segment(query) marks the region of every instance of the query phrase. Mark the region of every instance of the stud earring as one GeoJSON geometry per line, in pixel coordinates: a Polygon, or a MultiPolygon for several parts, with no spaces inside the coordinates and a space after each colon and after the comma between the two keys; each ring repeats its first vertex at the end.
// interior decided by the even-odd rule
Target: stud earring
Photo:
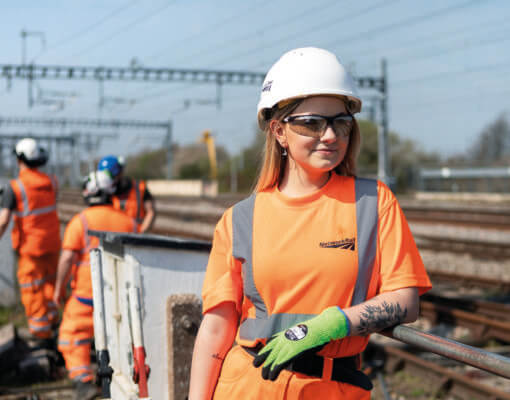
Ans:
{"type": "Polygon", "coordinates": [[[285,157],[287,156],[287,150],[284,146],[282,149],[282,156],[285,157]]]}

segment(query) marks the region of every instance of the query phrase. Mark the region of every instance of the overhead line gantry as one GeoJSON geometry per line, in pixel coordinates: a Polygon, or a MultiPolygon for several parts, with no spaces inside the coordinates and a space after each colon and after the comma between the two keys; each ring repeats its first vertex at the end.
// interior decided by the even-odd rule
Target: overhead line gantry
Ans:
{"type": "MultiPolygon", "coordinates": [[[[248,71],[164,68],[130,67],[80,66],[43,65],[29,64],[0,64],[0,78],[7,79],[9,87],[13,79],[26,79],[28,83],[28,95],[29,107],[33,104],[32,86],[34,80],[94,80],[101,83],[105,81],[125,81],[159,83],[172,82],[208,83],[216,84],[219,92],[222,85],[226,84],[241,85],[247,85],[262,84],[266,73],[248,71]]],[[[377,90],[380,95],[381,125],[379,132],[379,178],[387,182],[388,178],[388,153],[387,146],[388,126],[386,64],[383,60],[381,77],[354,77],[359,88],[377,90]]],[[[171,142],[171,125],[169,124],[167,143],[169,149],[171,142]]],[[[169,163],[167,169],[167,176],[171,176],[169,163]]]]}

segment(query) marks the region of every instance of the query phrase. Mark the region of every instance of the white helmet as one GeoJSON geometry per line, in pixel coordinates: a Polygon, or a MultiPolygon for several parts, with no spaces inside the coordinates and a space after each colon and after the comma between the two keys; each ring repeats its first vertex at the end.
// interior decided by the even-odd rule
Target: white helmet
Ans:
{"type": "Polygon", "coordinates": [[[352,103],[350,108],[353,113],[360,112],[362,102],[356,91],[354,80],[341,64],[333,53],[323,49],[311,47],[293,49],[284,54],[269,70],[263,82],[260,99],[258,104],[257,111],[260,120],[261,112],[270,109],[281,101],[315,95],[334,95],[348,98],[352,103]]]}
{"type": "Polygon", "coordinates": [[[31,138],[24,138],[19,141],[16,145],[14,151],[15,155],[29,166],[32,167],[36,167],[44,165],[48,159],[48,155],[45,149],[39,146],[35,139],[31,138]]]}
{"type": "Polygon", "coordinates": [[[85,180],[83,187],[83,195],[86,201],[90,204],[101,204],[108,203],[111,195],[115,192],[115,185],[114,181],[110,175],[106,170],[102,170],[98,171],[94,171],[89,174],[85,180]]]}

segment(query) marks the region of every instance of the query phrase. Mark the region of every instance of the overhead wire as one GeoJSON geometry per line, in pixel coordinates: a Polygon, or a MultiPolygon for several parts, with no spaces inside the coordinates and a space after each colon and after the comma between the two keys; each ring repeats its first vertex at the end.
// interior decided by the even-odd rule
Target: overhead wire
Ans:
{"type": "MultiPolygon", "coordinates": [[[[381,7],[386,6],[390,3],[401,0],[384,0],[374,5],[364,8],[356,13],[339,19],[336,16],[334,20],[337,23],[345,19],[351,19],[370,11],[373,11],[381,7]]],[[[163,90],[155,93],[146,95],[140,98],[140,102],[145,100],[158,98],[168,93],[168,90],[163,90]]],[[[304,31],[307,33],[313,32],[328,26],[329,22],[323,21],[319,24],[314,26],[304,31]]],[[[230,58],[219,63],[215,63],[214,66],[223,64],[233,58],[241,57],[246,53],[240,54],[242,55],[237,54],[230,58]]],[[[309,13],[310,9],[308,9],[296,16],[290,18],[294,20],[300,18],[300,17],[309,13]]],[[[276,44],[281,44],[286,38],[295,37],[295,33],[286,37],[275,40],[276,44]]],[[[251,49],[248,53],[252,53],[262,49],[266,49],[273,46],[260,46],[255,49],[251,49]]],[[[338,4],[335,2],[331,2],[327,7],[338,4]]],[[[316,10],[318,5],[314,5],[312,9],[316,10]]],[[[236,38],[235,41],[237,42],[243,38],[236,38]]],[[[188,84],[185,88],[190,86],[188,84]]],[[[303,30],[299,31],[303,33],[303,30]]],[[[272,28],[273,24],[270,25],[272,28]]]]}
{"type": "MultiPolygon", "coordinates": [[[[416,37],[408,41],[401,43],[393,43],[391,48],[385,48],[385,57],[389,58],[388,53],[394,52],[396,50],[402,50],[413,46],[417,44],[421,44],[425,41],[430,41],[436,39],[441,39],[445,37],[449,37],[469,31],[469,33],[477,33],[474,29],[488,26],[486,25],[498,27],[501,23],[508,22],[510,16],[506,16],[503,18],[498,18],[493,20],[485,21],[480,24],[474,25],[471,23],[459,29],[450,30],[439,32],[435,32],[431,35],[416,37]]],[[[350,58],[357,59],[365,55],[373,54],[375,48],[367,48],[360,52],[350,53],[350,58]]]]}
{"type": "Polygon", "coordinates": [[[489,70],[493,70],[503,68],[510,68],[510,60],[507,60],[502,63],[492,64],[487,64],[456,71],[452,71],[441,73],[415,78],[402,80],[398,80],[391,83],[391,87],[394,88],[399,86],[417,83],[427,82],[427,81],[453,77],[458,77],[459,75],[466,74],[475,73],[489,70]]]}
{"type": "Polygon", "coordinates": [[[143,22],[144,22],[170,7],[177,0],[171,0],[162,6],[136,19],[128,24],[113,32],[109,34],[109,36],[105,37],[86,48],[82,50],[71,55],[71,58],[79,57],[88,52],[104,44],[108,41],[114,38],[120,34],[143,22]]]}
{"type": "Polygon", "coordinates": [[[402,59],[400,61],[392,62],[392,66],[399,66],[411,62],[427,58],[439,56],[465,50],[469,48],[480,46],[489,45],[510,40],[510,35],[505,35],[498,39],[489,38],[478,42],[471,45],[459,46],[449,49],[426,54],[419,55],[414,57],[410,56],[402,59]]]}
{"type": "Polygon", "coordinates": [[[347,13],[342,19],[337,16],[331,20],[321,21],[321,23],[305,29],[301,28],[298,32],[293,32],[292,34],[279,38],[275,38],[270,44],[266,44],[249,49],[249,50],[239,54],[235,54],[228,58],[214,64],[216,65],[221,65],[234,59],[238,59],[247,55],[251,55],[257,52],[263,51],[267,54],[267,50],[276,46],[281,46],[282,42],[289,39],[296,38],[296,35],[308,34],[322,30],[331,28],[331,24],[337,24],[342,21],[349,20],[359,17],[383,7],[386,7],[390,4],[402,0],[384,0],[353,13],[347,13]]]}
{"type": "Polygon", "coordinates": [[[412,17],[368,30],[360,33],[354,34],[348,37],[337,39],[333,42],[329,42],[325,44],[326,47],[331,46],[337,47],[340,40],[342,46],[351,45],[356,42],[367,37],[370,37],[376,34],[386,33],[392,30],[397,29],[411,25],[415,25],[437,17],[442,17],[450,13],[465,9],[476,4],[480,4],[481,0],[470,0],[465,2],[456,4],[452,6],[432,11],[432,12],[412,17]]]}
{"type": "MultiPolygon", "coordinates": [[[[215,53],[217,49],[224,50],[231,44],[235,43],[237,44],[248,39],[252,39],[255,33],[254,32],[250,32],[245,35],[233,37],[231,41],[223,41],[215,47],[208,46],[206,49],[202,49],[185,57],[184,60],[192,58],[201,57],[206,54],[215,53]]],[[[323,11],[333,6],[339,5],[337,1],[332,1],[328,0],[323,4],[319,4],[314,3],[312,7],[306,9],[295,15],[289,15],[286,17],[288,21],[294,21],[305,16],[309,16],[310,12],[316,11],[318,10],[323,11]]],[[[275,28],[279,29],[287,25],[292,22],[277,21],[279,22],[271,21],[271,22],[263,26],[257,28],[257,31],[263,32],[275,28]]]]}
{"type": "MultiPolygon", "coordinates": [[[[210,34],[210,32],[235,20],[257,8],[260,7],[260,3],[265,2],[265,0],[260,0],[262,1],[257,2],[242,12],[228,17],[227,18],[205,28],[199,32],[185,38],[180,38],[176,40],[165,46],[165,48],[153,54],[145,59],[148,60],[156,59],[166,54],[166,53],[173,45],[184,43],[188,43],[193,40],[197,39],[205,34],[210,34]]],[[[278,0],[273,0],[273,3],[277,1],[278,0]]]]}
{"type": "Polygon", "coordinates": [[[107,21],[123,12],[139,1],[140,0],[133,0],[126,3],[122,6],[114,10],[100,19],[94,23],[62,39],[53,45],[48,47],[35,58],[39,58],[40,56],[61,46],[77,39],[82,36],[87,34],[103,24],[107,21]]]}
{"type": "MultiPolygon", "coordinates": [[[[324,3],[328,5],[317,6],[315,3],[313,7],[307,9],[296,15],[289,16],[289,19],[297,19],[302,16],[307,15],[310,11],[317,10],[318,7],[322,7],[322,10],[329,8],[329,7],[337,4],[336,0],[329,0],[324,3]]],[[[231,43],[238,43],[250,38],[253,38],[253,31],[248,34],[240,37],[236,37],[229,41],[228,42],[222,41],[221,45],[221,49],[225,48],[231,43]]],[[[187,56],[183,59],[202,57],[206,54],[211,52],[206,50],[216,50],[220,45],[218,47],[214,47],[208,46],[207,49],[203,49],[197,52],[187,56]]],[[[274,22],[272,22],[266,26],[259,28],[262,31],[269,28],[274,27],[274,22]]],[[[141,97],[141,102],[151,98],[150,92],[149,94],[141,97]]],[[[163,93],[163,94],[167,91],[159,91],[155,93],[155,98],[161,97],[160,94],[163,93]]],[[[182,90],[191,86],[189,84],[174,91],[174,92],[182,90]]],[[[209,30],[213,30],[210,27],[209,30]]]]}

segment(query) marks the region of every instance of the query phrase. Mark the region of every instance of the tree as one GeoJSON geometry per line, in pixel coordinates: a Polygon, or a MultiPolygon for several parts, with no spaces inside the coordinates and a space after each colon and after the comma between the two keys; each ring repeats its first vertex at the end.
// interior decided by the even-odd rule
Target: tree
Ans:
{"type": "Polygon", "coordinates": [[[508,160],[510,153],[510,126],[506,114],[502,113],[496,120],[485,127],[468,151],[468,155],[477,165],[494,165],[498,164],[502,161],[508,160]]]}

